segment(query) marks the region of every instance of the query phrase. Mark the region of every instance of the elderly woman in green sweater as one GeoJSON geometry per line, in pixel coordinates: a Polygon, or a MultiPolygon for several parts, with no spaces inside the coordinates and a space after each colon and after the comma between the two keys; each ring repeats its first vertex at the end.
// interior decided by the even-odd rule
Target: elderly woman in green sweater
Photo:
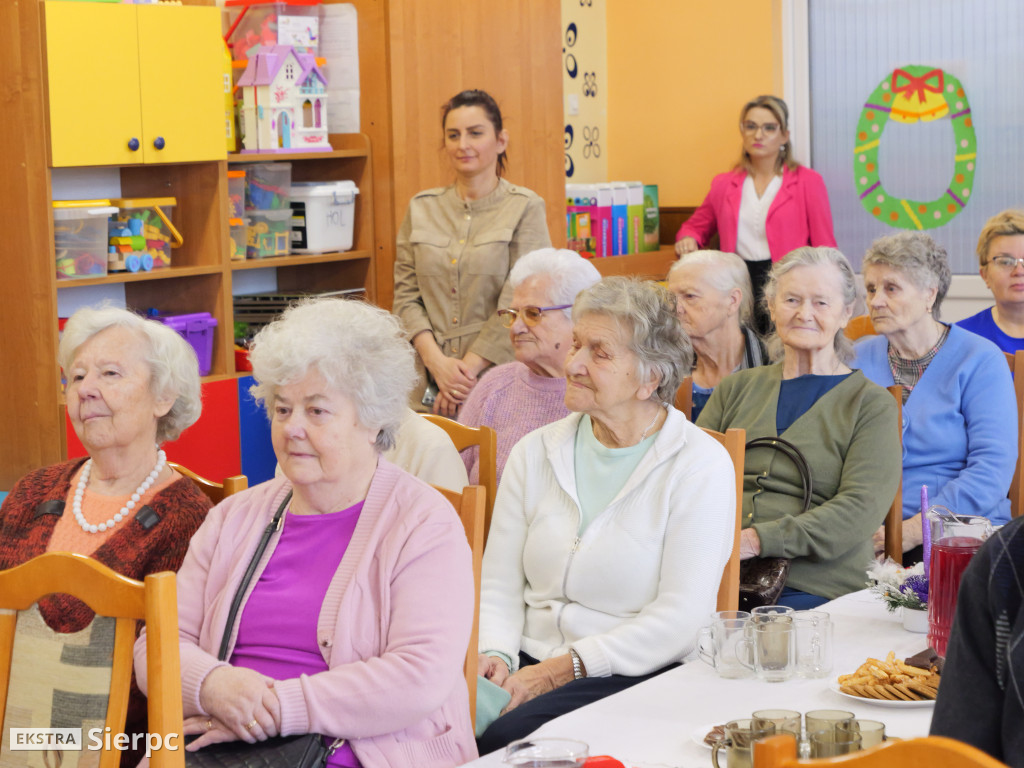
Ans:
{"type": "Polygon", "coordinates": [[[801,247],[774,264],[765,292],[765,303],[777,330],[767,342],[775,364],[738,372],[718,385],[697,422],[701,426],[721,431],[731,427],[745,428],[748,441],[759,437],[780,438],[797,450],[807,464],[809,478],[804,479],[791,449],[775,450],[770,445],[748,446],[745,464],[741,558],[782,556],[793,561],[786,586],[779,603],[807,609],[864,586],[864,566],[873,559],[872,534],[883,521],[899,484],[901,459],[894,398],[848,365],[853,349],[842,332],[850,318],[856,294],[853,270],[841,252],[828,247],[801,247]],[[809,485],[809,502],[804,501],[805,485],[809,485]]]}

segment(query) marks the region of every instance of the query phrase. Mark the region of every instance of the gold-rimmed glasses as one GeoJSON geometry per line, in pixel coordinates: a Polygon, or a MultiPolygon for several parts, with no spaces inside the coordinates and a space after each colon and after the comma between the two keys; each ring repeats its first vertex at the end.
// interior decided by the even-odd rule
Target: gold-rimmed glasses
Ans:
{"type": "Polygon", "coordinates": [[[1015,257],[1007,255],[1001,255],[991,258],[986,264],[991,265],[1008,272],[1016,270],[1018,265],[1024,265],[1024,257],[1015,257]]]}
{"type": "Polygon", "coordinates": [[[761,124],[755,123],[751,121],[745,121],[740,124],[742,132],[749,135],[756,135],[759,131],[763,131],[764,135],[768,137],[772,137],[780,130],[780,124],[772,122],[761,124]]]}
{"type": "Polygon", "coordinates": [[[521,316],[525,325],[529,327],[535,326],[542,320],[544,312],[548,311],[565,309],[570,308],[573,304],[564,304],[544,307],[531,306],[527,306],[519,308],[499,309],[497,313],[506,328],[511,328],[515,322],[517,317],[521,316]]]}

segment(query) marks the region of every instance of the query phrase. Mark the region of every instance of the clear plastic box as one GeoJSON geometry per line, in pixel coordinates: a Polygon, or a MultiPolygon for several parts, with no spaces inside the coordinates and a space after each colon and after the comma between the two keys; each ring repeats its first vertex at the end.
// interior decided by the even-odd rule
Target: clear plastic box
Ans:
{"type": "Polygon", "coordinates": [[[249,220],[247,231],[247,259],[258,259],[289,255],[290,250],[292,210],[290,208],[283,210],[254,210],[247,213],[249,220]]]}
{"type": "Polygon", "coordinates": [[[242,170],[231,170],[227,171],[228,181],[229,211],[228,217],[232,219],[238,218],[242,216],[244,212],[245,184],[246,173],[244,169],[242,170]]]}
{"type": "Polygon", "coordinates": [[[239,216],[241,217],[229,219],[230,239],[232,248],[231,255],[231,260],[245,260],[247,256],[247,247],[249,216],[239,216]]]}
{"type": "Polygon", "coordinates": [[[57,279],[72,279],[107,275],[108,227],[109,216],[118,210],[107,200],[84,200],[80,201],[53,201],[54,237],[57,279]]]}
{"type": "Polygon", "coordinates": [[[291,45],[300,53],[318,55],[320,0],[293,0],[289,2],[279,2],[263,0],[226,0],[227,22],[226,33],[231,32],[228,41],[234,60],[247,60],[254,48],[260,46],[291,45]]]}
{"type": "Polygon", "coordinates": [[[111,246],[117,245],[126,246],[145,260],[147,254],[152,260],[152,270],[171,266],[171,249],[182,244],[182,236],[172,222],[173,210],[176,205],[176,197],[161,198],[126,198],[114,199],[110,202],[118,208],[116,219],[127,227],[130,234],[121,242],[115,243],[111,236],[111,246]]]}
{"type": "Polygon", "coordinates": [[[247,211],[288,210],[290,205],[291,163],[279,162],[277,163],[258,163],[247,165],[245,171],[245,206],[247,211]]]}

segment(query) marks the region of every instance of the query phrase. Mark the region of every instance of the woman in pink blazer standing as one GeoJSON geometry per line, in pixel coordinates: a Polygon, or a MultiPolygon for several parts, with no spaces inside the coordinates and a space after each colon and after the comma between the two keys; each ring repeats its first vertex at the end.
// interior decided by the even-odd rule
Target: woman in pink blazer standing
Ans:
{"type": "Polygon", "coordinates": [[[718,232],[721,251],[737,253],[744,259],[750,272],[755,302],[755,326],[764,334],[768,329],[768,319],[763,307],[763,288],[772,264],[800,246],[836,246],[827,191],[820,175],[794,161],[788,127],[788,109],[784,101],[774,96],[761,95],[745,104],[741,112],[740,129],[743,144],[741,156],[735,168],[714,178],[709,192],[701,205],[681,227],[676,237],[676,252],[680,255],[705,247],[711,236],[718,232]]]}

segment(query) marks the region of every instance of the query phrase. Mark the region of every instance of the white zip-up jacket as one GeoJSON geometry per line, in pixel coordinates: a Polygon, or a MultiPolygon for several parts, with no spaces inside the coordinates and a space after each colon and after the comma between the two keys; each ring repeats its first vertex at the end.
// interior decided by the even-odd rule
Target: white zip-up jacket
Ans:
{"type": "Polygon", "coordinates": [[[726,449],[670,406],[667,418],[652,445],[613,502],[580,534],[580,509],[574,465],[574,442],[581,414],[576,413],[526,435],[511,451],[500,485],[483,563],[479,649],[506,653],[517,666],[519,649],[540,660],[567,653],[571,646],[580,655],[589,676],[644,675],[682,659],[694,649],[698,629],[710,621],[723,569],[731,552],[735,523],[735,475],[726,449]]]}

